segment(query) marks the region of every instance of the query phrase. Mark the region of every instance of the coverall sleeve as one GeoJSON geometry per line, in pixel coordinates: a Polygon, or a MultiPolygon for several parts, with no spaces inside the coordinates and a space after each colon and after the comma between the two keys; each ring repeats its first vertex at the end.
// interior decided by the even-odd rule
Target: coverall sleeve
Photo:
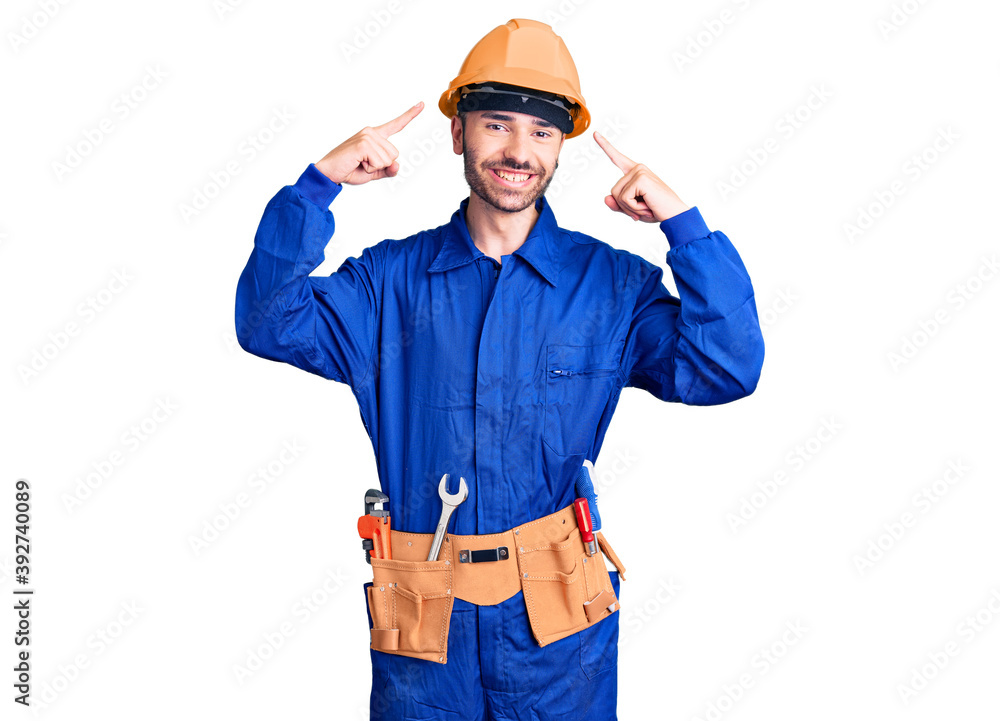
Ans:
{"type": "Polygon", "coordinates": [[[324,261],[324,249],[334,233],[335,224],[329,205],[343,189],[310,164],[294,185],[283,187],[267,204],[254,239],[254,248],[237,284],[235,312],[237,338],[241,346],[250,353],[271,360],[285,362],[312,373],[357,387],[371,370],[387,241],[365,249],[359,258],[347,258],[336,272],[327,277],[308,275],[324,261]]]}
{"type": "Polygon", "coordinates": [[[764,357],[764,347],[750,278],[735,248],[723,233],[709,230],[696,206],[660,223],[670,246],[666,259],[676,283],[679,298],[672,296],[662,283],[663,269],[643,260],[644,273],[636,283],[640,285],[626,342],[623,365],[627,376],[626,385],[644,389],[661,400],[696,405],[712,405],[726,403],[751,394],[757,386],[764,357]]]}

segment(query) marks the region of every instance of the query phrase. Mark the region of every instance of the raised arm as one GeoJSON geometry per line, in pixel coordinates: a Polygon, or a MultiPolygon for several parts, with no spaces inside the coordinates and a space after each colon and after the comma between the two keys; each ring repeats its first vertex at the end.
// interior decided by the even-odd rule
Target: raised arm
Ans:
{"type": "Polygon", "coordinates": [[[657,266],[641,260],[642,276],[625,347],[623,363],[629,386],[643,388],[662,400],[697,405],[722,404],[751,394],[757,386],[765,353],[751,282],[740,256],[723,232],[710,232],[697,207],[689,207],[661,180],[646,167],[627,158],[596,132],[594,139],[623,174],[604,201],[610,209],[646,223],[658,222],[671,247],[666,257],[678,289],[679,299],[672,296],[662,284],[663,271],[657,266]]]}
{"type": "Polygon", "coordinates": [[[235,321],[238,341],[245,350],[261,357],[290,364],[323,377],[356,386],[371,372],[387,241],[365,249],[359,258],[348,258],[333,275],[315,277],[308,275],[324,261],[324,250],[336,228],[329,206],[345,184],[356,185],[396,175],[398,152],[387,139],[400,130],[423,109],[421,102],[394,119],[378,127],[367,127],[331,151],[318,163],[310,164],[294,185],[284,187],[268,202],[255,236],[254,248],[237,284],[235,321]]]}
{"type": "Polygon", "coordinates": [[[679,298],[672,296],[662,284],[662,268],[643,261],[647,274],[638,295],[625,350],[625,370],[628,376],[627,385],[645,389],[661,400],[696,405],[709,405],[726,403],[751,394],[757,386],[764,357],[764,347],[750,278],[735,248],[723,232],[709,232],[696,206],[660,223],[671,247],[666,257],[678,290],[679,298]]]}

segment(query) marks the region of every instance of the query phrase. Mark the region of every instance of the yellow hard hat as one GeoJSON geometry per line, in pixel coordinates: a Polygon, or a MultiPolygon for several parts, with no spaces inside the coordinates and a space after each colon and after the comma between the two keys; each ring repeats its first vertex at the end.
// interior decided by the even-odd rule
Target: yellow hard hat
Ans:
{"type": "Polygon", "coordinates": [[[529,19],[517,18],[493,29],[472,48],[462,65],[460,72],[440,98],[438,105],[444,115],[450,119],[457,114],[461,88],[491,83],[500,84],[494,87],[505,88],[509,86],[537,91],[542,95],[560,96],[570,102],[562,105],[569,114],[573,129],[565,135],[568,139],[586,131],[591,120],[581,91],[577,69],[564,42],[547,24],[529,19]]]}

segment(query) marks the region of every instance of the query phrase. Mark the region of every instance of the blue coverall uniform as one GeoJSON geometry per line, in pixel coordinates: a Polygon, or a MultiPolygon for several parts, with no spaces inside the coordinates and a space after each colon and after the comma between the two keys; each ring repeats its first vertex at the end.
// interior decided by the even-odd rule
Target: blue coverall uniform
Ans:
{"type": "MultiPolygon", "coordinates": [[[[432,534],[442,510],[436,487],[443,473],[466,478],[470,496],[454,513],[450,529],[455,534],[493,534],[558,511],[574,502],[576,477],[584,459],[596,460],[623,386],[642,388],[664,401],[701,405],[726,403],[754,392],[764,355],[752,285],[738,253],[723,232],[709,232],[696,206],[659,224],[671,247],[667,255],[680,298],[673,297],[662,283],[662,268],[582,233],[561,229],[545,196],[535,202],[540,215],[522,246],[497,262],[474,246],[466,224],[467,197],[445,225],[399,240],[387,239],[348,259],[330,276],[312,276],[336,227],[329,206],[343,189],[310,164],[294,185],[283,187],[267,204],[236,293],[236,330],[243,349],[351,386],[374,450],[381,489],[389,495],[393,529],[432,534]]],[[[455,599],[445,665],[372,650],[372,719],[566,719],[600,721],[616,718],[618,612],[581,632],[540,648],[532,635],[521,592],[498,606],[478,606],[455,599]]],[[[612,586],[620,593],[618,572],[611,570],[612,586]]]]}

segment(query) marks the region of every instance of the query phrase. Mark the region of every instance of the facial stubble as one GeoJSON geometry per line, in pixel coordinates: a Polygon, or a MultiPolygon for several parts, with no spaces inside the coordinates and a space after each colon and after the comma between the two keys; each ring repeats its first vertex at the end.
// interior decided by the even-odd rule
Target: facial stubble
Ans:
{"type": "MultiPolygon", "coordinates": [[[[491,206],[503,212],[512,213],[520,212],[533,205],[539,197],[543,196],[552,180],[558,167],[558,157],[551,173],[547,176],[543,175],[545,168],[537,176],[541,182],[536,181],[534,189],[526,195],[516,189],[497,188],[496,184],[491,184],[485,176],[490,170],[482,166],[478,156],[469,151],[463,133],[463,154],[466,179],[471,191],[491,206]]],[[[501,167],[512,172],[527,172],[530,167],[520,167],[506,160],[501,167]]]]}

